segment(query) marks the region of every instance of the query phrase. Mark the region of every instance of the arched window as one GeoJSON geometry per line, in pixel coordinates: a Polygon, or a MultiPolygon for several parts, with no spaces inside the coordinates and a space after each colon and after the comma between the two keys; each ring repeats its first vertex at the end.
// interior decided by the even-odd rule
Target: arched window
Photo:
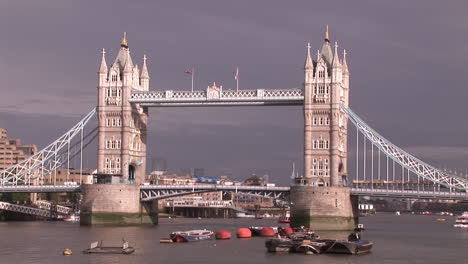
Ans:
{"type": "Polygon", "coordinates": [[[110,125],[110,120],[108,117],[106,120],[106,126],[109,127],[110,125]]]}
{"type": "Polygon", "coordinates": [[[315,139],[313,142],[313,149],[317,149],[318,147],[317,141],[315,139]]]}
{"type": "Polygon", "coordinates": [[[120,127],[121,127],[121,118],[118,118],[117,121],[117,126],[120,127]]]}
{"type": "Polygon", "coordinates": [[[323,140],[320,140],[319,143],[319,149],[323,149],[324,148],[324,144],[323,140]]]}

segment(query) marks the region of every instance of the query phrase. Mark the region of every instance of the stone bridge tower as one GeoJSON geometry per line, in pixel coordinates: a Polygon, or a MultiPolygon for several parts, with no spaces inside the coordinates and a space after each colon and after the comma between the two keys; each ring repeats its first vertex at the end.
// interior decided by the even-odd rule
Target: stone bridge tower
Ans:
{"type": "Polygon", "coordinates": [[[294,185],[291,189],[291,193],[293,224],[297,226],[301,225],[310,226],[316,230],[325,230],[354,229],[356,220],[355,201],[351,201],[350,189],[346,187],[348,183],[347,176],[347,118],[340,108],[341,104],[348,106],[349,102],[349,74],[345,51],[342,60],[339,56],[337,43],[335,43],[333,52],[330,43],[328,25],[324,43],[315,60],[312,59],[310,43],[307,47],[307,53],[304,68],[304,175],[294,179],[294,185]]]}
{"type": "Polygon", "coordinates": [[[147,91],[149,87],[149,76],[146,64],[146,56],[144,57],[141,72],[136,64],[132,62],[126,36],[124,35],[119,52],[112,66],[108,69],[105,58],[105,53],[103,49],[102,59],[99,71],[98,100],[99,135],[98,144],[98,183],[117,183],[140,184],[144,181],[146,170],[146,139],[148,116],[147,109],[128,102],[132,91],[147,91]]]}
{"type": "Polygon", "coordinates": [[[149,76],[146,64],[146,56],[144,57],[141,72],[137,65],[133,63],[125,34],[120,49],[114,63],[108,69],[103,49],[101,64],[98,73],[98,99],[97,110],[99,123],[98,134],[98,147],[97,184],[83,185],[81,189],[83,196],[80,221],[81,225],[114,224],[157,224],[157,203],[140,203],[140,194],[139,185],[144,182],[146,169],[146,130],[148,119],[147,109],[135,104],[129,103],[132,91],[149,91],[149,76]]]}

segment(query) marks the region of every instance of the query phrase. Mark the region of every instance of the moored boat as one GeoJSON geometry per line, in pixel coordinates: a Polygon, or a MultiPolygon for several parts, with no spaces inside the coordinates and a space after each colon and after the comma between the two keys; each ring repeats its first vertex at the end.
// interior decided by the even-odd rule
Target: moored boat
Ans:
{"type": "Polygon", "coordinates": [[[456,217],[456,218],[455,222],[454,227],[468,228],[468,212],[464,212],[461,216],[456,217]]]}
{"type": "Polygon", "coordinates": [[[292,240],[287,238],[275,238],[273,239],[269,239],[265,241],[265,245],[267,249],[268,252],[290,252],[294,246],[294,244],[292,240]]]}
{"type": "Polygon", "coordinates": [[[325,253],[346,254],[362,254],[370,252],[371,249],[373,245],[373,242],[362,240],[357,241],[343,240],[335,240],[334,242],[329,245],[325,251],[325,253]]]}
{"type": "Polygon", "coordinates": [[[134,252],[135,250],[134,248],[129,246],[128,242],[124,241],[121,247],[104,247],[102,244],[102,240],[100,244],[96,241],[96,242],[91,243],[91,247],[83,251],[83,253],[88,254],[96,254],[94,253],[101,254],[130,254],[134,252]]]}
{"type": "Polygon", "coordinates": [[[171,240],[175,242],[188,242],[213,239],[212,238],[214,233],[213,231],[204,229],[205,230],[198,230],[180,231],[172,232],[170,235],[171,240]]]}

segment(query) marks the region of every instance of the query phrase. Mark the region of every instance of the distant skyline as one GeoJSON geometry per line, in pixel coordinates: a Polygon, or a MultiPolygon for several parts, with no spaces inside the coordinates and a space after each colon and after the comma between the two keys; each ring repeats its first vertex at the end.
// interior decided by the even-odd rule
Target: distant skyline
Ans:
{"type": "MultiPolygon", "coordinates": [[[[141,66],[143,55],[147,55],[151,90],[191,90],[191,78],[184,70],[195,68],[194,85],[196,90],[204,89],[214,81],[227,89],[236,89],[235,68],[239,66],[239,89],[280,88],[294,88],[302,86],[306,45],[310,40],[314,52],[322,46],[326,23],[330,26],[331,42],[338,42],[340,53],[346,48],[350,75],[350,106],[374,129],[400,147],[432,165],[464,171],[468,168],[468,124],[466,116],[468,112],[468,22],[466,1],[333,1],[289,1],[262,0],[215,1],[79,0],[3,0],[0,4],[0,80],[0,127],[7,128],[9,136],[22,138],[24,144],[35,144],[42,148],[64,133],[97,104],[97,74],[102,48],[106,49],[107,63],[111,64],[115,59],[123,33],[126,32],[133,60],[141,66]]],[[[269,174],[272,181],[287,185],[293,161],[301,171],[303,146],[303,120],[301,107],[282,107],[210,108],[189,108],[151,109],[148,133],[148,168],[155,157],[167,160],[169,169],[204,168],[208,175],[231,174],[240,180],[254,173],[258,175],[269,174]]],[[[95,150],[91,149],[85,159],[86,165],[95,166],[95,150]]],[[[350,137],[350,157],[354,147],[350,137]]]]}

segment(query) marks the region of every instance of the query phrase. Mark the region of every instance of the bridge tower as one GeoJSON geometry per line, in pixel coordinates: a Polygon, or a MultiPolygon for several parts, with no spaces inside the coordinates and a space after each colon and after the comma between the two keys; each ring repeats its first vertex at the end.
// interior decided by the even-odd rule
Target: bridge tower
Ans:
{"type": "MultiPolygon", "coordinates": [[[[124,224],[149,222],[147,213],[139,202],[139,185],[144,182],[146,170],[146,139],[148,116],[147,108],[129,102],[132,91],[149,91],[149,76],[146,63],[146,55],[143,59],[143,65],[140,72],[137,64],[133,64],[125,32],[119,52],[113,64],[108,69],[103,49],[101,62],[98,74],[98,99],[97,110],[99,123],[98,132],[98,145],[97,184],[85,185],[82,189],[83,196],[81,224],[124,224]]],[[[142,205],[148,207],[148,204],[142,205]]]]}
{"type": "Polygon", "coordinates": [[[349,101],[349,74],[345,51],[342,60],[339,56],[337,43],[334,44],[334,53],[330,44],[328,25],[324,42],[315,60],[312,59],[310,43],[308,44],[304,70],[304,175],[294,179],[294,184],[291,189],[291,198],[292,206],[291,210],[293,224],[299,226],[310,226],[317,230],[326,230],[353,229],[356,221],[356,201],[351,201],[350,190],[347,186],[347,118],[340,108],[340,103],[348,107],[349,101]]]}

